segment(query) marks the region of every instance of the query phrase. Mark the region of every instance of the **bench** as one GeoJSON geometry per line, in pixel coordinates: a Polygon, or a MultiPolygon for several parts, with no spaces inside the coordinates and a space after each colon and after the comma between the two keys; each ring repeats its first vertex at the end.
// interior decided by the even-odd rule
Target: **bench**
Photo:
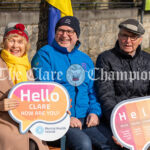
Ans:
{"type": "Polygon", "coordinates": [[[63,136],[60,140],[60,147],[57,146],[53,146],[49,145],[49,149],[52,150],[66,150],[66,136],[63,136]]]}

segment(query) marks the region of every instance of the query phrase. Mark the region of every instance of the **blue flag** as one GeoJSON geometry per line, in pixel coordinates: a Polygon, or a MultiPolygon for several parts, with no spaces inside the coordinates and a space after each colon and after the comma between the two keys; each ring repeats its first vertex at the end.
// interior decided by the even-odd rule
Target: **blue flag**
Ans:
{"type": "Polygon", "coordinates": [[[50,6],[49,9],[48,24],[48,44],[50,44],[51,45],[55,35],[55,26],[57,22],[60,18],[61,17],[60,12],[61,11],[56,8],[52,6],[50,6]]]}

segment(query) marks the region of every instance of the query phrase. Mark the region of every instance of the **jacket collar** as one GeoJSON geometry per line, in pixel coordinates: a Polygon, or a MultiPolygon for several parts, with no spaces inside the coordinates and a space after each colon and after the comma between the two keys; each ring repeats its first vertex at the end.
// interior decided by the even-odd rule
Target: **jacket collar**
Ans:
{"type": "Polygon", "coordinates": [[[67,48],[63,47],[62,47],[57,43],[55,39],[54,39],[52,43],[52,45],[56,50],[61,52],[62,53],[68,54],[69,53],[73,53],[79,48],[81,43],[80,43],[79,39],[77,42],[73,50],[70,52],[67,51],[67,48]]]}
{"type": "Polygon", "coordinates": [[[115,52],[117,52],[117,54],[118,54],[122,57],[124,58],[133,59],[137,57],[141,51],[141,45],[138,46],[135,54],[133,57],[122,50],[120,48],[118,40],[117,41],[115,45],[115,52]]]}

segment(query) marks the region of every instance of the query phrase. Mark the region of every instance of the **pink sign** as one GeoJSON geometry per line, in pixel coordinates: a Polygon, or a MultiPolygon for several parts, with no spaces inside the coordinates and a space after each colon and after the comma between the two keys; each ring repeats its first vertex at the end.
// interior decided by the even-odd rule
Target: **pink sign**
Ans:
{"type": "Polygon", "coordinates": [[[130,99],[123,101],[117,105],[116,106],[113,110],[111,117],[111,127],[114,135],[121,144],[125,147],[131,150],[147,150],[150,145],[150,97],[142,97],[140,98],[130,99]]]}

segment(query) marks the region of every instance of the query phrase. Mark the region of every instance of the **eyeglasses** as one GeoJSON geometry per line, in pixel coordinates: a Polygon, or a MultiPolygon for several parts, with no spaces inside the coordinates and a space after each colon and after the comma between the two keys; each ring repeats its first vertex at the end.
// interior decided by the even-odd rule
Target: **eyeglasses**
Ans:
{"type": "Polygon", "coordinates": [[[57,29],[57,34],[64,34],[66,32],[67,35],[71,36],[75,33],[74,30],[67,30],[61,29],[57,29]]]}
{"type": "Polygon", "coordinates": [[[130,35],[119,33],[120,36],[122,40],[126,40],[130,37],[130,40],[133,41],[137,40],[140,36],[135,35],[129,36],[130,35]]]}

